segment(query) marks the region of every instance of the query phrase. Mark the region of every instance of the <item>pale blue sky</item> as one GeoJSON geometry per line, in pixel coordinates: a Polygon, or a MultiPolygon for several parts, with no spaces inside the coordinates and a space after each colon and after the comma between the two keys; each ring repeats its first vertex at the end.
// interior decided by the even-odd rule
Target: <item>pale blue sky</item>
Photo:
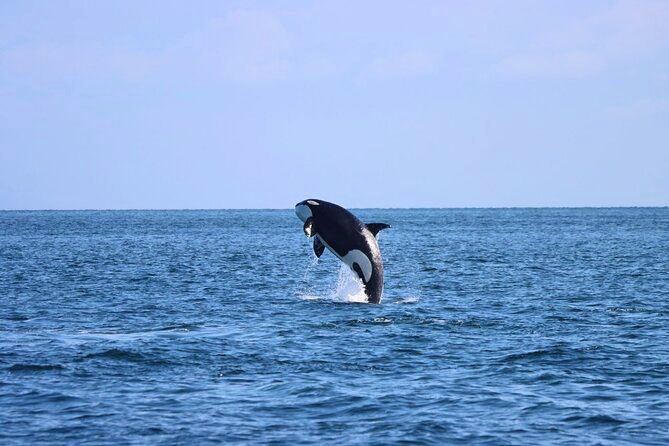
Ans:
{"type": "Polygon", "coordinates": [[[434,1],[349,1],[76,2],[0,1],[0,209],[161,208],[286,208],[305,198],[316,197],[353,207],[602,206],[669,205],[669,1],[434,1]]]}

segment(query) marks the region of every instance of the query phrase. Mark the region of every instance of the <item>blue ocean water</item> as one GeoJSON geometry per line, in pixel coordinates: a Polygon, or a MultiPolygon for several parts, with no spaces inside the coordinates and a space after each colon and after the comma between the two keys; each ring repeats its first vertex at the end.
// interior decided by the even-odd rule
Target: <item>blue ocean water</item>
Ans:
{"type": "Polygon", "coordinates": [[[489,444],[493,445],[580,444],[669,444],[669,208],[585,209],[355,210],[364,221],[386,222],[393,226],[379,235],[386,274],[384,298],[380,306],[349,301],[348,293],[356,284],[329,252],[316,262],[293,210],[221,211],[90,211],[0,212],[0,444],[489,444]]]}

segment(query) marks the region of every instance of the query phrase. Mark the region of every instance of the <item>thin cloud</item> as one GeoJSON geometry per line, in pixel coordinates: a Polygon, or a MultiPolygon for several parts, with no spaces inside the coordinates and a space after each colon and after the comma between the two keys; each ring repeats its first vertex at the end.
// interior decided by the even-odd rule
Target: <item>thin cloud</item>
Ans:
{"type": "Polygon", "coordinates": [[[83,44],[77,45],[62,43],[30,43],[11,48],[0,56],[0,66],[4,72],[31,78],[39,81],[58,80],[76,80],[82,78],[134,80],[142,79],[157,67],[158,61],[155,55],[139,52],[126,48],[106,46],[96,46],[83,44]]]}
{"type": "Polygon", "coordinates": [[[525,77],[542,76],[584,77],[598,74],[616,63],[622,63],[654,53],[669,46],[669,29],[666,25],[669,21],[669,3],[654,1],[623,1],[614,3],[609,7],[596,13],[565,22],[557,22],[531,39],[526,48],[516,47],[516,53],[504,56],[498,65],[498,71],[504,75],[525,77]]]}
{"type": "Polygon", "coordinates": [[[426,50],[419,49],[417,50],[409,50],[396,53],[375,58],[369,65],[363,68],[362,73],[363,77],[397,78],[416,77],[434,73],[437,67],[437,56],[431,52],[426,50]]]}
{"type": "Polygon", "coordinates": [[[515,76],[531,76],[579,77],[583,77],[591,75],[602,69],[605,63],[600,54],[592,52],[576,51],[552,54],[526,54],[511,56],[506,59],[501,63],[499,68],[502,73],[515,76]]]}
{"type": "Polygon", "coordinates": [[[663,99],[653,98],[642,98],[627,104],[610,107],[605,110],[605,116],[614,119],[631,119],[645,117],[669,112],[669,101],[663,99]]]}
{"type": "Polygon", "coordinates": [[[199,76],[210,77],[239,82],[250,82],[280,80],[289,77],[292,70],[293,38],[278,18],[270,13],[258,10],[237,10],[220,19],[213,19],[202,28],[187,35],[161,55],[165,64],[176,71],[182,71],[199,76]]]}
{"type": "Polygon", "coordinates": [[[191,32],[176,41],[168,42],[163,49],[139,51],[129,47],[96,44],[61,42],[32,42],[12,47],[0,54],[0,69],[7,73],[39,81],[78,79],[142,80],[169,75],[182,75],[241,82],[253,82],[285,79],[295,71],[291,58],[293,53],[292,37],[277,17],[267,12],[256,10],[236,10],[221,18],[212,19],[202,28],[191,32]]]}

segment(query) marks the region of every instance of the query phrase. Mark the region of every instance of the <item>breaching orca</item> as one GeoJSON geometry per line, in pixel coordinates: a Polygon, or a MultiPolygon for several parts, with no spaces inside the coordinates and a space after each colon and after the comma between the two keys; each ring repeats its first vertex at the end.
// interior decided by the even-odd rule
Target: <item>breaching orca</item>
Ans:
{"type": "Polygon", "coordinates": [[[343,262],[351,268],[363,282],[369,303],[379,303],[382,297],[384,272],[382,260],[376,236],[379,231],[391,227],[383,223],[373,223],[365,224],[347,210],[335,204],[315,199],[308,199],[297,204],[295,208],[297,216],[303,221],[305,235],[314,238],[313,247],[315,255],[320,258],[326,247],[343,262]]]}

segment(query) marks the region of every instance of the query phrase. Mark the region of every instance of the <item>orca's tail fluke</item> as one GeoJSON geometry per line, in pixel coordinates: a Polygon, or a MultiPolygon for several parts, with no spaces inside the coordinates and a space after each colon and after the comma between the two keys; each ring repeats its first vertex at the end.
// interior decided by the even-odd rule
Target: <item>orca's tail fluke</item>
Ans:
{"type": "Polygon", "coordinates": [[[369,223],[365,225],[370,231],[376,237],[379,231],[384,230],[382,229],[390,228],[390,225],[383,223],[369,223]]]}

